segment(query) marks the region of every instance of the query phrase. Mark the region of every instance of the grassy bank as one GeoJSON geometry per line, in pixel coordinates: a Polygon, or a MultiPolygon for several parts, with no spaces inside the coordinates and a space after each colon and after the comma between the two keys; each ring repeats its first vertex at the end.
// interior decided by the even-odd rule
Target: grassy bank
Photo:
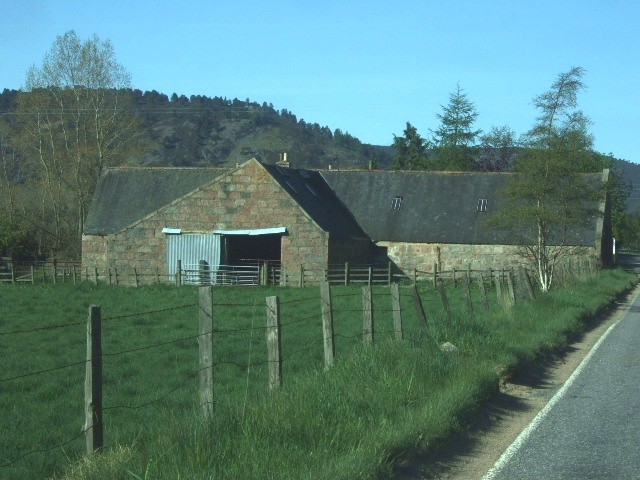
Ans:
{"type": "MultiPolygon", "coordinates": [[[[532,302],[505,309],[493,300],[489,313],[476,308],[475,320],[468,317],[461,289],[449,292],[453,316],[449,322],[441,308],[437,294],[425,286],[420,289],[428,319],[427,333],[419,327],[408,292],[401,294],[406,342],[394,342],[388,288],[374,289],[376,344],[370,348],[361,345],[361,299],[358,287],[334,288],[334,299],[337,366],[324,372],[318,289],[219,289],[214,296],[214,344],[216,408],[212,421],[205,425],[199,423],[194,406],[197,401],[197,314],[197,290],[160,287],[139,289],[81,286],[8,286],[0,288],[0,333],[78,323],[51,330],[0,335],[4,379],[63,365],[81,363],[63,369],[0,382],[0,408],[5,413],[0,420],[0,463],[12,462],[0,470],[2,478],[41,478],[55,473],[62,478],[112,479],[149,478],[374,478],[389,473],[394,459],[408,451],[427,451],[464,426],[467,419],[498,387],[498,372],[514,368],[565,342],[566,336],[583,328],[584,320],[633,283],[636,277],[621,271],[606,271],[596,278],[550,293],[532,302]],[[84,321],[88,304],[100,304],[103,309],[103,350],[105,354],[105,451],[94,461],[82,460],[83,438],[77,435],[83,423],[84,321]],[[267,394],[266,350],[264,344],[264,297],[275,294],[281,297],[283,329],[283,390],[273,395],[267,394]],[[448,340],[460,349],[457,354],[444,354],[437,346],[448,340]],[[53,447],[69,440],[63,447],[19,457],[31,451],[53,447]]],[[[480,305],[478,292],[474,292],[474,305],[480,305]]]]}

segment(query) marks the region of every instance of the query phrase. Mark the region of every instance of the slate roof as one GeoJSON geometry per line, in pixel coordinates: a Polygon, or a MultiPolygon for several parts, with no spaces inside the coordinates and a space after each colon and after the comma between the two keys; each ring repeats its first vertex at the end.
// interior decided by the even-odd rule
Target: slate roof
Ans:
{"type": "Polygon", "coordinates": [[[125,168],[109,169],[99,180],[84,227],[84,233],[90,235],[106,235],[115,233],[186,194],[222,175],[227,169],[201,168],[125,168]]]}
{"type": "Polygon", "coordinates": [[[262,164],[268,172],[296,201],[303,210],[325,231],[330,232],[332,238],[367,238],[366,234],[356,221],[351,213],[340,200],[322,177],[318,171],[285,167],[279,167],[274,165],[262,164]]]}
{"type": "MultiPolygon", "coordinates": [[[[375,241],[388,241],[418,243],[472,244],[511,244],[513,240],[503,232],[488,228],[483,224],[489,215],[500,207],[498,192],[513,174],[507,173],[372,171],[341,171],[330,170],[321,172],[323,177],[333,189],[367,234],[375,241]],[[478,201],[485,198],[487,207],[485,212],[477,212],[478,201]],[[401,197],[400,209],[392,209],[393,197],[401,197]]],[[[581,230],[577,244],[584,245],[595,245],[595,228],[581,230]]]]}
{"type": "MultiPolygon", "coordinates": [[[[97,186],[85,225],[84,233],[90,235],[106,235],[115,233],[179,198],[216,179],[230,169],[192,168],[141,168],[117,168],[108,170],[101,178],[97,186]]],[[[317,171],[277,167],[273,165],[262,165],[267,171],[295,200],[298,204],[323,230],[331,233],[332,238],[367,238],[364,232],[317,171]]],[[[274,212],[274,222],[277,223],[277,212],[274,212]]]]}

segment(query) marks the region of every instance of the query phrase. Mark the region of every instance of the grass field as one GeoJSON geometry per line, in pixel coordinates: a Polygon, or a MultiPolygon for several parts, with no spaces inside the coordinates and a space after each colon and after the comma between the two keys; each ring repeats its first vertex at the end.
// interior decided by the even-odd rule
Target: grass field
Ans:
{"type": "Polygon", "coordinates": [[[157,286],[134,289],[83,284],[0,286],[0,349],[3,365],[0,384],[0,478],[43,478],[49,476],[76,478],[370,478],[388,473],[395,457],[403,452],[432,448],[465,423],[466,418],[497,388],[497,372],[531,360],[542,351],[561,345],[569,332],[581,330],[583,320],[636,280],[622,271],[608,271],[598,277],[509,309],[492,300],[490,313],[481,313],[479,294],[474,288],[475,321],[467,316],[461,289],[449,290],[454,321],[447,321],[436,293],[425,285],[420,289],[428,320],[428,333],[419,327],[407,289],[401,289],[406,342],[393,342],[391,303],[388,287],[374,287],[376,346],[362,347],[362,303],[360,287],[332,288],[337,366],[324,373],[319,288],[220,288],[214,290],[215,413],[212,422],[203,426],[197,418],[198,323],[197,288],[157,286]],[[105,450],[96,463],[81,459],[85,447],[82,430],[87,309],[90,304],[101,305],[103,322],[105,450]],[[281,301],[284,390],[272,396],[267,393],[265,329],[265,297],[278,294],[281,301]],[[460,353],[448,356],[436,347],[445,340],[460,347],[460,353]]]}

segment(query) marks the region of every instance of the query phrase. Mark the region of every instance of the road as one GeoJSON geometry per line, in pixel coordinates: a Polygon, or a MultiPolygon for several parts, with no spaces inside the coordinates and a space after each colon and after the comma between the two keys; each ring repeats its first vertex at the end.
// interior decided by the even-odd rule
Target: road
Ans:
{"type": "Polygon", "coordinates": [[[640,479],[640,296],[636,296],[624,315],[608,329],[570,377],[528,426],[503,454],[494,466],[483,478],[487,480],[524,479],[640,479]]]}

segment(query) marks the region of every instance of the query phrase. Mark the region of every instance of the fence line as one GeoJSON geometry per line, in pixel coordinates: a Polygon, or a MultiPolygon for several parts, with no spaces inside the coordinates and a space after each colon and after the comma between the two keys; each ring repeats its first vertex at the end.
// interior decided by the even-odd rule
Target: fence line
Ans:
{"type": "MultiPolygon", "coordinates": [[[[423,300],[415,284],[402,294],[397,283],[392,283],[387,296],[391,308],[377,308],[372,300],[381,294],[372,294],[369,270],[368,277],[362,288],[362,309],[335,309],[334,298],[358,296],[354,293],[333,295],[330,280],[323,282],[320,288],[320,295],[281,303],[277,295],[266,299],[266,325],[248,328],[226,329],[215,328],[213,320],[216,308],[234,306],[254,308],[264,308],[254,304],[238,304],[214,303],[213,287],[200,287],[200,303],[133,314],[103,318],[98,307],[91,307],[87,325],[87,360],[2,379],[1,383],[83,364],[86,368],[85,426],[82,433],[87,436],[86,445],[89,454],[103,447],[102,412],[120,408],[139,409],[155,403],[184,387],[187,381],[199,375],[200,406],[203,418],[209,418],[215,413],[214,378],[216,366],[230,364],[247,369],[252,366],[269,365],[268,385],[269,391],[278,390],[283,385],[282,364],[293,356],[314,349],[315,343],[324,353],[325,369],[330,369],[335,363],[336,348],[334,338],[360,338],[363,344],[374,344],[376,333],[392,335],[398,341],[404,340],[402,298],[409,298],[415,309],[420,328],[429,337],[429,324],[423,300]],[[96,368],[103,357],[114,356],[181,342],[198,338],[200,366],[198,370],[184,379],[179,386],[149,402],[136,406],[117,405],[109,406],[102,405],[100,388],[102,380],[101,368],[96,368]],[[116,352],[103,352],[100,346],[101,325],[104,321],[144,316],[198,305],[199,331],[197,335],[116,352]],[[250,362],[245,366],[232,361],[213,362],[215,335],[230,332],[249,331],[264,329],[267,347],[267,360],[263,362],[250,362]],[[322,339],[318,339],[284,357],[281,342],[282,328],[297,323],[310,321],[316,319],[322,323],[322,339]],[[347,313],[361,311],[363,320],[361,336],[345,335],[334,331],[334,313],[347,313]],[[318,300],[320,304],[319,313],[282,323],[281,306],[318,300]],[[392,312],[393,328],[388,330],[375,329],[375,314],[392,312]]],[[[483,308],[488,309],[487,283],[495,282],[496,292],[495,303],[503,302],[502,286],[508,290],[508,302],[522,301],[522,295],[515,292],[533,292],[527,271],[523,269],[516,275],[507,270],[491,270],[485,278],[486,272],[477,272],[476,278],[483,308]]],[[[474,313],[470,290],[474,271],[463,271],[439,272],[444,277],[434,276],[436,281],[427,292],[437,292],[449,325],[452,328],[452,315],[448,302],[447,289],[463,284],[468,318],[473,318],[474,313]],[[450,282],[445,281],[447,272],[450,282]]],[[[0,332],[1,336],[83,325],[84,321],[20,331],[0,332]]],[[[32,450],[2,466],[7,466],[33,453],[57,448],[32,450]]],[[[60,445],[66,445],[78,437],[60,445]]]]}

